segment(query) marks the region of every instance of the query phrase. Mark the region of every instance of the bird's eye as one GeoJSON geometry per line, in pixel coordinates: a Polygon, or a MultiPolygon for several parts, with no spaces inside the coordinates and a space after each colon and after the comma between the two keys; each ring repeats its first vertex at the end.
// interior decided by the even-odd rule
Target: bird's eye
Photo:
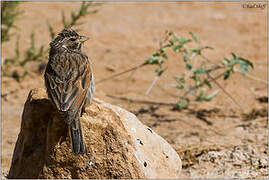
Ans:
{"type": "Polygon", "coordinates": [[[77,39],[73,38],[70,38],[71,41],[75,41],[77,39]]]}

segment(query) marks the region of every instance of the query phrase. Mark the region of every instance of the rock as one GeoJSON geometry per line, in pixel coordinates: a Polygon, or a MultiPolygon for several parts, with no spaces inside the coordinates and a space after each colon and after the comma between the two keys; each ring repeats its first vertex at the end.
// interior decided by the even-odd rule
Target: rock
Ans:
{"type": "Polygon", "coordinates": [[[158,178],[175,178],[179,177],[181,168],[181,161],[175,150],[162,138],[149,128],[141,123],[133,114],[119,107],[108,104],[95,98],[92,105],[88,106],[80,119],[84,135],[84,139],[87,149],[87,153],[80,155],[74,155],[71,150],[71,145],[69,140],[69,136],[66,136],[67,128],[66,124],[60,119],[47,97],[45,90],[41,89],[35,89],[30,92],[27,100],[25,104],[22,117],[21,130],[18,136],[12,160],[12,164],[7,178],[82,178],[86,179],[93,178],[158,178]]]}

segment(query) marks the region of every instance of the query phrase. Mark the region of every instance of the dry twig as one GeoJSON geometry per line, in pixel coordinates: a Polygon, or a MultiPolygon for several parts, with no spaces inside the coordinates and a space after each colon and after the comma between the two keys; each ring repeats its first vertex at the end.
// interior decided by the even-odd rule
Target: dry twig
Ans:
{"type": "Polygon", "coordinates": [[[141,100],[135,99],[124,97],[109,95],[105,95],[108,97],[121,100],[126,101],[128,101],[136,103],[150,104],[157,105],[172,106],[176,105],[174,104],[176,103],[166,102],[161,102],[146,100],[141,100]]]}

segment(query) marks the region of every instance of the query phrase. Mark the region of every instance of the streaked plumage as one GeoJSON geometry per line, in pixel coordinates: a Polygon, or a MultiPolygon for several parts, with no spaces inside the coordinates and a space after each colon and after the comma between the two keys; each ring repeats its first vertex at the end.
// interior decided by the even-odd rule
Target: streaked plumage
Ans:
{"type": "Polygon", "coordinates": [[[83,137],[80,125],[80,120],[79,120],[83,106],[91,101],[94,90],[94,80],[90,62],[85,54],[81,50],[83,42],[87,40],[87,38],[79,35],[72,29],[64,29],[50,44],[50,48],[49,61],[47,65],[44,77],[48,95],[51,100],[58,110],[61,117],[68,125],[70,131],[70,135],[72,143],[72,149],[75,154],[81,154],[85,153],[85,146],[83,142],[83,137]]]}

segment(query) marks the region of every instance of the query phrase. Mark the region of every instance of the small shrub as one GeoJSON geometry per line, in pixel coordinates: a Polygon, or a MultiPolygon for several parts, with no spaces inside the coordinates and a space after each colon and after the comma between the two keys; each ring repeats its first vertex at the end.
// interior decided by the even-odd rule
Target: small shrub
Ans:
{"type": "Polygon", "coordinates": [[[15,22],[17,19],[19,15],[23,13],[22,11],[19,11],[15,8],[21,3],[16,1],[9,2],[11,1],[2,1],[1,4],[1,41],[4,42],[10,40],[10,36],[13,34],[10,34],[10,30],[13,28],[15,28],[16,30],[17,26],[16,27],[15,22]]]}
{"type": "MultiPolygon", "coordinates": [[[[62,22],[63,28],[70,28],[74,26],[77,26],[83,24],[83,22],[79,22],[79,21],[81,18],[87,16],[85,15],[93,14],[98,12],[98,10],[89,10],[89,8],[90,8],[102,5],[102,3],[98,2],[94,2],[91,1],[87,2],[82,2],[80,8],[71,12],[70,19],[71,20],[67,20],[65,14],[63,10],[62,13],[62,22]]],[[[55,39],[54,38],[56,34],[54,30],[49,21],[47,21],[47,23],[50,34],[51,39],[55,39]]],[[[76,31],[78,31],[77,29],[76,31]]]]}
{"type": "Polygon", "coordinates": [[[253,63],[245,58],[238,56],[234,53],[232,53],[230,58],[225,57],[217,63],[215,63],[203,55],[204,50],[213,50],[213,48],[206,45],[202,45],[199,39],[194,33],[190,32],[190,38],[183,37],[179,37],[173,32],[168,32],[167,30],[164,40],[160,44],[160,48],[151,55],[145,62],[145,64],[156,65],[158,66],[155,71],[157,76],[161,76],[164,71],[163,64],[168,60],[168,56],[166,52],[169,49],[173,51],[178,54],[181,54],[182,59],[185,65],[185,73],[181,76],[175,75],[175,84],[171,85],[177,89],[185,91],[182,96],[180,96],[178,101],[175,105],[175,108],[180,110],[188,107],[190,100],[187,95],[191,93],[195,95],[195,101],[209,101],[217,95],[219,91],[217,90],[210,93],[208,91],[213,88],[212,82],[221,88],[226,94],[232,98],[235,103],[238,104],[216,81],[217,79],[222,78],[226,80],[230,78],[231,74],[235,72],[237,66],[239,66],[240,72],[245,76],[251,67],[253,69],[253,63]],[[195,43],[196,47],[194,48],[189,48],[187,45],[190,43],[195,43]],[[210,73],[222,71],[217,76],[213,77],[210,73]]]}
{"type": "MultiPolygon", "coordinates": [[[[49,49],[42,45],[38,47],[36,45],[35,34],[33,31],[30,36],[31,41],[29,46],[24,53],[24,57],[21,57],[19,46],[19,36],[17,37],[17,41],[15,49],[15,56],[11,58],[6,58],[3,64],[2,69],[3,75],[10,75],[18,81],[20,81],[24,76],[28,74],[28,70],[25,65],[30,61],[43,62],[43,65],[47,59],[49,49]],[[17,71],[7,72],[15,66],[21,67],[25,72],[18,73],[17,71]]],[[[18,15],[22,13],[15,10],[19,2],[1,2],[2,4],[1,10],[2,20],[2,24],[1,28],[2,32],[1,36],[3,41],[9,40],[10,35],[9,30],[12,28],[16,28],[14,22],[18,15]]],[[[71,12],[70,20],[66,20],[64,12],[62,12],[62,22],[63,28],[67,28],[79,25],[83,23],[78,21],[82,18],[86,16],[86,15],[95,13],[99,10],[89,10],[90,7],[98,6],[103,3],[87,2],[82,2],[80,8],[71,12]]],[[[50,33],[50,37],[53,39],[56,34],[51,24],[47,21],[48,28],[50,33]]],[[[42,64],[40,67],[45,68],[42,64]]],[[[39,70],[40,72],[43,70],[39,70]]]]}

